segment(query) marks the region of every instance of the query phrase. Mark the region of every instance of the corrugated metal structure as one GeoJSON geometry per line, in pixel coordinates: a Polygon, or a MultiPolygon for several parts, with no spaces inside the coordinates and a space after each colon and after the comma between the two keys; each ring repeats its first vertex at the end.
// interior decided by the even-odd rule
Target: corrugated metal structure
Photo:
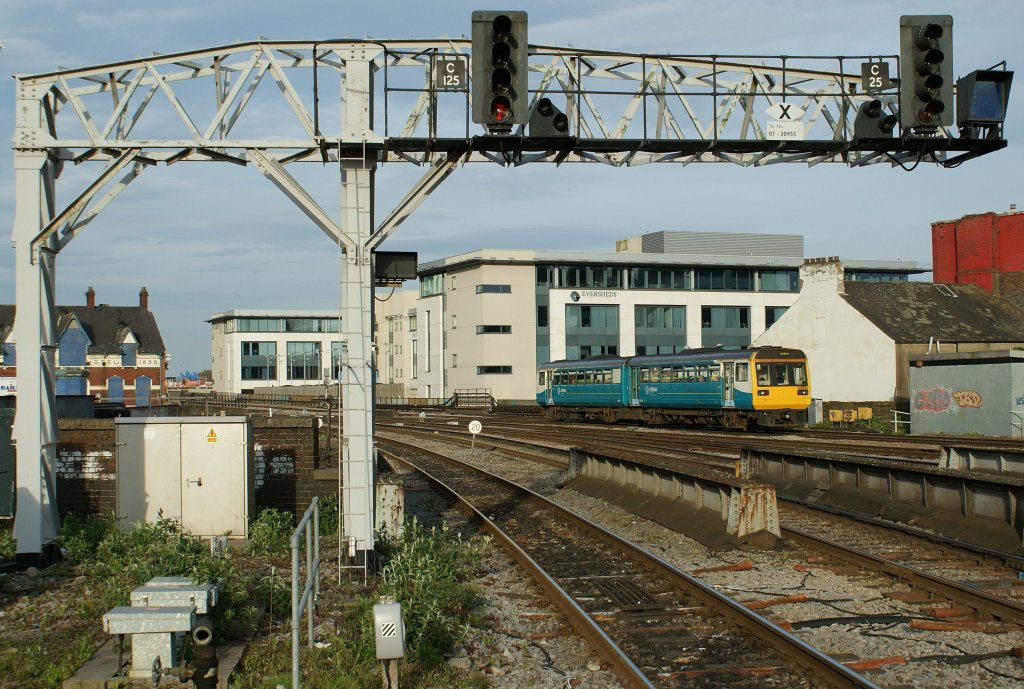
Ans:
{"type": "Polygon", "coordinates": [[[925,355],[911,359],[909,367],[911,432],[923,434],[963,434],[974,433],[987,436],[1024,437],[1024,349],[994,352],[964,352],[949,354],[925,355]]]}
{"type": "Polygon", "coordinates": [[[965,216],[957,220],[932,222],[933,270],[935,283],[972,283],[997,296],[1024,294],[1024,213],[1011,212],[1002,214],[992,213],[965,216]]]}
{"type": "Polygon", "coordinates": [[[698,255],[775,256],[804,257],[803,235],[788,234],[732,233],[708,232],[670,232],[661,231],[641,235],[641,249],[643,253],[689,254],[698,255]]]}

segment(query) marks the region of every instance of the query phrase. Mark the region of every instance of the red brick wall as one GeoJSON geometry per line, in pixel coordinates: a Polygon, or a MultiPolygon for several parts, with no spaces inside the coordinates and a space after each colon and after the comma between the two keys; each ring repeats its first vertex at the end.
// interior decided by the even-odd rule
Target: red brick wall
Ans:
{"type": "Polygon", "coordinates": [[[326,497],[337,492],[337,473],[329,468],[320,466],[320,436],[316,417],[253,418],[253,431],[255,462],[256,507],[272,507],[289,511],[299,516],[306,510],[314,496],[326,497]]]}
{"type": "Polygon", "coordinates": [[[958,220],[932,223],[933,280],[942,283],[976,284],[990,293],[1001,294],[1020,291],[1020,279],[1012,274],[1024,271],[1024,213],[1000,214],[988,213],[963,217],[958,220]]]}

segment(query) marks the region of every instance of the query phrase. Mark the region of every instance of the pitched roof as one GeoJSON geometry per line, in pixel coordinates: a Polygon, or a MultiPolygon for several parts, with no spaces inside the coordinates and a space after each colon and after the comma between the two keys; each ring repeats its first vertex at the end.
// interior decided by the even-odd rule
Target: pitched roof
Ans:
{"type": "Polygon", "coordinates": [[[924,282],[859,282],[849,281],[844,284],[844,299],[883,332],[898,343],[925,342],[932,338],[948,342],[1024,342],[1024,311],[1008,301],[997,298],[973,284],[936,284],[924,282]]]}
{"type": "MultiPolygon", "coordinates": [[[[138,341],[138,353],[157,354],[165,352],[165,346],[154,316],[149,310],[138,307],[113,306],[101,305],[92,307],[84,306],[57,306],[55,310],[59,331],[63,331],[73,314],[78,319],[91,342],[88,351],[93,354],[120,353],[124,328],[130,329],[138,341]]],[[[15,310],[14,305],[0,305],[0,333],[5,332],[5,326],[13,325],[15,310]]]]}

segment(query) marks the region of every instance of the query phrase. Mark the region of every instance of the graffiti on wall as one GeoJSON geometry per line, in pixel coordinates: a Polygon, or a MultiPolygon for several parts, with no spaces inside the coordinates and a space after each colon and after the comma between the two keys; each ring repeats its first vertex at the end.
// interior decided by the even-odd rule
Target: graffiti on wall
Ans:
{"type": "Polygon", "coordinates": [[[1024,406],[1024,395],[1020,395],[1015,397],[1015,404],[1019,406],[1024,406]]]}
{"type": "Polygon", "coordinates": [[[295,476],[295,458],[290,452],[267,449],[257,442],[254,448],[254,465],[255,471],[254,484],[257,489],[263,488],[268,478],[283,476],[295,476]]]}
{"type": "Polygon", "coordinates": [[[913,395],[914,410],[918,412],[937,413],[956,413],[962,408],[971,408],[980,409],[983,403],[983,396],[975,390],[964,390],[954,391],[940,385],[931,388],[914,390],[913,395]]]}

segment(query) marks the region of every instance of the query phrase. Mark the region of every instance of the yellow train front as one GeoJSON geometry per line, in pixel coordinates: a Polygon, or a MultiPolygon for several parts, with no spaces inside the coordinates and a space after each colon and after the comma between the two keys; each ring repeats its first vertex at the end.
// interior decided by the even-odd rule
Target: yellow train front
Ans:
{"type": "Polygon", "coordinates": [[[783,428],[805,424],[810,400],[808,367],[804,353],[795,349],[772,347],[728,349],[718,347],[686,351],[678,354],[625,357],[605,357],[576,361],[558,361],[540,366],[537,399],[545,416],[563,420],[632,421],[645,423],[746,428],[783,428]]]}
{"type": "Polygon", "coordinates": [[[750,383],[750,406],[757,414],[757,425],[765,427],[789,426],[806,424],[810,402],[810,382],[806,357],[802,351],[794,349],[766,347],[751,350],[751,361],[753,372],[750,383]]]}

